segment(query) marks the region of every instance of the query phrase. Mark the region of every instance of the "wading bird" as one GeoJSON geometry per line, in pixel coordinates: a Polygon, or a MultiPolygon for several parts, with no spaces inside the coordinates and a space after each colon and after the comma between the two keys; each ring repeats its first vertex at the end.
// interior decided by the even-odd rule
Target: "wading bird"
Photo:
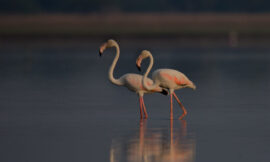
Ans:
{"type": "MultiPolygon", "coordinates": [[[[143,112],[146,119],[148,116],[145,106],[143,97],[144,93],[150,93],[159,92],[165,95],[169,94],[168,93],[167,90],[162,88],[158,86],[155,86],[155,88],[148,90],[145,89],[142,84],[142,80],[143,76],[138,74],[128,73],[124,75],[118,79],[115,78],[113,74],[115,67],[120,55],[120,49],[118,43],[114,40],[110,39],[105,43],[100,46],[99,52],[100,56],[101,56],[105,49],[115,47],[116,49],[116,55],[114,59],[110,68],[109,67],[109,72],[108,76],[110,81],[114,84],[120,86],[124,86],[128,88],[130,90],[137,93],[139,97],[140,107],[140,117],[143,118],[143,112]]],[[[150,79],[146,77],[145,78],[145,84],[146,84],[150,86],[153,84],[153,81],[150,79]]]]}
{"type": "Polygon", "coordinates": [[[182,120],[185,115],[186,117],[187,112],[186,110],[176,95],[174,91],[175,90],[187,87],[195,90],[196,88],[195,84],[191,81],[182,73],[176,70],[170,69],[158,69],[154,71],[152,75],[152,80],[153,78],[154,82],[151,86],[147,84],[147,79],[146,79],[149,73],[152,68],[154,60],[152,55],[149,51],[145,50],[143,50],[136,60],[136,64],[139,70],[141,70],[141,64],[142,60],[149,57],[150,59],[150,63],[144,75],[143,80],[143,86],[145,89],[150,90],[157,88],[155,87],[160,87],[168,89],[170,93],[170,119],[173,119],[173,100],[172,96],[174,96],[183,111],[183,114],[178,118],[182,120]]]}

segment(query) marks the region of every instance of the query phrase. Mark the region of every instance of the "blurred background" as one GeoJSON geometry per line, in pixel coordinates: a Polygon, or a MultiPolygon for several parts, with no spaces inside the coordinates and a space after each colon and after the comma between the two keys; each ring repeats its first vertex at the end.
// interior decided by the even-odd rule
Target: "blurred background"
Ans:
{"type": "MultiPolygon", "coordinates": [[[[166,162],[206,162],[217,161],[222,162],[235,161],[240,162],[269,161],[270,129],[270,74],[270,1],[264,0],[147,0],[128,1],[115,0],[0,0],[0,162],[24,161],[31,162],[90,162],[94,161],[103,162],[141,162],[145,161],[166,162]],[[142,49],[151,50],[155,60],[153,70],[160,68],[169,68],[176,69],[186,74],[197,86],[197,90],[185,89],[175,92],[189,112],[184,121],[176,120],[182,113],[175,101],[174,108],[175,120],[169,121],[169,97],[158,94],[145,95],[145,102],[149,116],[146,121],[139,119],[139,103],[137,95],[124,88],[113,85],[108,81],[108,71],[116,50],[107,49],[101,59],[98,54],[99,46],[111,37],[120,44],[121,55],[114,73],[116,78],[128,73],[138,73],[134,62],[142,49]]],[[[149,62],[145,60],[142,65],[143,73],[149,62]]]]}
{"type": "Polygon", "coordinates": [[[15,37],[26,37],[30,38],[43,37],[58,38],[77,37],[90,39],[97,38],[118,37],[133,38],[158,37],[202,39],[210,38],[219,39],[230,39],[232,45],[237,45],[239,40],[267,39],[270,33],[269,28],[270,23],[269,20],[270,2],[263,0],[253,0],[247,1],[239,0],[235,1],[221,0],[202,0],[198,1],[184,0],[176,1],[172,0],[146,1],[141,0],[137,1],[103,0],[70,0],[66,1],[60,0],[29,0],[25,1],[17,0],[2,0],[0,3],[0,33],[1,39],[15,37]]]}

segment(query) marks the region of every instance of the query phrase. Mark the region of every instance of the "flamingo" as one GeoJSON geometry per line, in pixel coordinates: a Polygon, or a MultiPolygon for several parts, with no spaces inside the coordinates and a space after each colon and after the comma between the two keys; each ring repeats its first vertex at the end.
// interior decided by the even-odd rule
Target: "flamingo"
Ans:
{"type": "MultiPolygon", "coordinates": [[[[120,49],[118,44],[115,40],[111,39],[109,40],[100,46],[99,53],[101,57],[103,53],[106,48],[110,48],[115,47],[116,49],[116,55],[109,70],[108,76],[110,81],[114,84],[118,86],[124,86],[128,88],[130,90],[137,93],[139,97],[140,107],[140,117],[143,118],[143,112],[146,119],[148,116],[144,102],[143,95],[144,97],[144,93],[150,93],[159,92],[165,95],[169,94],[168,93],[167,90],[157,86],[151,90],[147,90],[143,87],[142,82],[142,80],[143,76],[138,74],[128,73],[124,75],[118,79],[115,78],[113,74],[115,67],[120,55],[120,49]]],[[[151,79],[147,78],[145,78],[145,80],[146,84],[151,85],[153,84],[153,81],[151,79]]]]}
{"type": "Polygon", "coordinates": [[[170,94],[170,119],[173,119],[173,95],[176,100],[180,106],[183,111],[183,114],[178,119],[182,119],[187,115],[187,111],[177,96],[174,91],[178,89],[186,88],[192,88],[194,91],[196,88],[195,84],[191,81],[190,81],[186,75],[176,70],[172,69],[158,69],[154,71],[152,75],[152,80],[153,78],[154,82],[151,86],[147,84],[146,83],[146,79],[149,73],[152,68],[154,60],[152,54],[149,52],[151,51],[143,50],[136,60],[136,64],[139,70],[141,70],[141,63],[143,59],[150,58],[150,63],[144,75],[143,80],[143,87],[148,90],[151,90],[157,88],[155,87],[160,87],[168,89],[170,94]]]}

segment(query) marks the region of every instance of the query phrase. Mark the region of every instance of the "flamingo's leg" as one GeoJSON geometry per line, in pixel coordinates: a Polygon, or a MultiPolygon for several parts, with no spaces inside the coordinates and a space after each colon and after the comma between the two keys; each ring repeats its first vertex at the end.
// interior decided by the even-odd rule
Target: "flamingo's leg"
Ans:
{"type": "Polygon", "coordinates": [[[147,120],[148,116],[144,102],[144,99],[142,97],[142,104],[144,112],[145,117],[147,120]]]}
{"type": "Polygon", "coordinates": [[[140,107],[140,118],[143,119],[143,113],[142,110],[143,112],[142,108],[143,110],[142,106],[143,107],[142,101],[142,97],[139,97],[140,107]]]}
{"type": "Polygon", "coordinates": [[[176,95],[177,94],[173,93],[174,96],[180,106],[183,111],[183,113],[179,118],[180,120],[184,118],[182,117],[184,117],[187,115],[187,111],[176,95]]]}
{"type": "Polygon", "coordinates": [[[170,95],[170,118],[172,121],[173,117],[173,103],[172,92],[170,95]]]}

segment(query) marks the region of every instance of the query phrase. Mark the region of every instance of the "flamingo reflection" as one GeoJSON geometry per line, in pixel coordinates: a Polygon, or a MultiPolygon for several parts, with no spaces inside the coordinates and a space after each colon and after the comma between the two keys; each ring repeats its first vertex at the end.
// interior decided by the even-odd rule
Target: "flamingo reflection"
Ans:
{"type": "Polygon", "coordinates": [[[187,125],[185,120],[180,121],[180,129],[174,130],[173,121],[174,120],[170,120],[170,127],[169,131],[160,130],[152,129],[147,129],[147,120],[141,120],[140,122],[139,131],[136,136],[132,138],[125,141],[113,141],[113,143],[110,152],[110,162],[119,162],[123,161],[132,162],[193,162],[195,155],[195,140],[187,134],[187,125]]]}

